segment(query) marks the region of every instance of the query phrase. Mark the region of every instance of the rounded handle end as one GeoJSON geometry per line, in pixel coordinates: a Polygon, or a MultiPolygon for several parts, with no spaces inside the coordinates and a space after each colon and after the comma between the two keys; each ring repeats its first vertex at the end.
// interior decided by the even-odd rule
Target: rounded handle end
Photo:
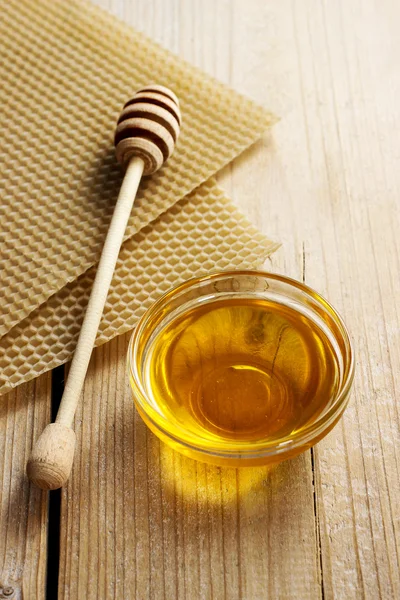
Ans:
{"type": "Polygon", "coordinates": [[[54,490],[63,486],[68,479],[72,468],[76,439],[75,432],[70,428],[58,423],[52,423],[46,427],[34,446],[27,465],[27,474],[30,480],[38,487],[45,490],[54,490]]]}

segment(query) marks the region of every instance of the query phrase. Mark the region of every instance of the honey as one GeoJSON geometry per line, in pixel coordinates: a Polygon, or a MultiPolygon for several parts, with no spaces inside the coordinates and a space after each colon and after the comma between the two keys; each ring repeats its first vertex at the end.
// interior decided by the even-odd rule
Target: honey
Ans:
{"type": "Polygon", "coordinates": [[[149,401],[173,428],[184,429],[190,438],[200,438],[205,447],[223,443],[253,443],[290,440],[326,409],[336,394],[340,383],[340,366],[338,362],[337,349],[323,326],[305,312],[301,312],[289,305],[269,298],[250,297],[222,298],[197,304],[171,318],[154,333],[148,347],[143,365],[143,385],[149,401]]]}

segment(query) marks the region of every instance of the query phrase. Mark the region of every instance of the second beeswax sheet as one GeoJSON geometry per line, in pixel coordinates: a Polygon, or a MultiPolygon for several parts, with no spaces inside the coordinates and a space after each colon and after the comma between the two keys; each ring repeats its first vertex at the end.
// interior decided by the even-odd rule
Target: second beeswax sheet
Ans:
{"type": "MultiPolygon", "coordinates": [[[[278,247],[253,227],[225,196],[212,179],[186,197],[151,224],[125,242],[121,250],[97,337],[96,345],[101,345],[112,338],[133,328],[142,314],[163,292],[189,278],[212,271],[233,268],[254,268],[261,265],[267,256],[278,247]]],[[[73,355],[96,269],[92,268],[75,281],[67,285],[4,336],[0,341],[0,394],[69,360],[73,355]]]]}
{"type": "Polygon", "coordinates": [[[122,178],[122,173],[114,157],[113,136],[117,118],[123,104],[140,87],[149,83],[158,83],[172,87],[180,99],[184,125],[175,153],[166,166],[153,176],[143,181],[126,233],[126,238],[130,237],[207,179],[258,138],[273,120],[269,113],[180,59],[93,5],[79,0],[0,0],[0,138],[0,273],[0,337],[64,285],[72,281],[98,260],[122,178]]]}

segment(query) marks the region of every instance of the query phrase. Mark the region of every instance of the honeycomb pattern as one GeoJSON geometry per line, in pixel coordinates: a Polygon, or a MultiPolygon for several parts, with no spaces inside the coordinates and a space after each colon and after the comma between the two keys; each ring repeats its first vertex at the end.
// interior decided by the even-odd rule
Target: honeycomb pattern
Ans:
{"type": "MultiPolygon", "coordinates": [[[[133,328],[138,319],[157,297],[171,287],[186,279],[209,271],[230,268],[250,268],[262,264],[268,254],[274,251],[278,245],[270,241],[254,228],[225,197],[213,180],[209,180],[186,198],[182,200],[155,221],[124,243],[119,258],[96,341],[96,345],[101,345],[115,336],[133,328]]],[[[95,266],[73,282],[64,287],[3,337],[0,341],[0,394],[5,393],[14,387],[70,359],[74,350],[95,273],[95,266]]]]}
{"type": "Polygon", "coordinates": [[[0,231],[2,284],[0,291],[0,337],[63,286],[97,262],[123,175],[114,157],[113,138],[116,121],[123,105],[136,89],[153,81],[170,87],[179,95],[183,117],[181,136],[174,155],[165,167],[143,182],[125,237],[130,237],[199,185],[259,137],[274,120],[270,113],[209,77],[93,5],[76,0],[0,0],[0,85],[1,182],[0,231]]]}

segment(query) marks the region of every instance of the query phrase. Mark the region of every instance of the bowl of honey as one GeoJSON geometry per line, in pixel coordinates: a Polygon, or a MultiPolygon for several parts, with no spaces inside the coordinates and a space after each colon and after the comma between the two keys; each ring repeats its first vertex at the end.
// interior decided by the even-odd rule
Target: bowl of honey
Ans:
{"type": "Polygon", "coordinates": [[[304,284],[284,276],[260,271],[230,271],[216,273],[190,280],[167,292],[146,311],[132,334],[128,352],[129,377],[136,407],[143,420],[158,437],[178,451],[192,458],[223,466],[250,466],[276,463],[308,449],[326,435],[338,421],[347,404],[354,375],[354,356],[348,332],[339,314],[322,296],[304,284]]]}

